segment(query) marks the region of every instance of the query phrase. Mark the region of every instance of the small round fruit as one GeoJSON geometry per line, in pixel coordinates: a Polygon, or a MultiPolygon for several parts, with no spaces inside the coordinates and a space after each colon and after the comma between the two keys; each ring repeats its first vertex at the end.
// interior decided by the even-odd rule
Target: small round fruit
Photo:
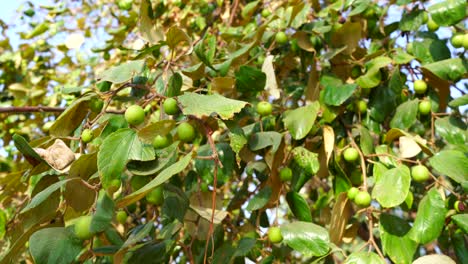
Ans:
{"type": "Polygon", "coordinates": [[[104,102],[101,100],[97,98],[93,98],[90,102],[90,104],[89,106],[92,112],[97,113],[101,112],[102,109],[104,105],[104,102]]]}
{"type": "Polygon", "coordinates": [[[285,167],[281,169],[279,173],[281,181],[285,182],[286,181],[291,181],[292,179],[292,171],[289,167],[285,167]]]}
{"type": "Polygon", "coordinates": [[[276,42],[281,45],[286,44],[288,41],[288,37],[285,32],[281,32],[283,31],[276,33],[275,38],[276,42]]]}
{"type": "Polygon", "coordinates": [[[131,9],[132,8],[132,4],[133,0],[122,0],[118,1],[118,6],[121,10],[125,10],[127,11],[131,9]]]}
{"type": "Polygon", "coordinates": [[[348,147],[343,153],[344,159],[348,162],[353,162],[357,160],[359,156],[359,152],[354,148],[352,147],[348,147]]]}
{"type": "Polygon", "coordinates": [[[367,102],[363,100],[359,100],[357,103],[357,110],[362,114],[366,113],[367,109],[367,102]]]}
{"type": "Polygon", "coordinates": [[[455,200],[454,207],[455,211],[458,213],[464,212],[465,208],[465,206],[463,202],[457,200],[456,202],[455,200]]]}
{"type": "Polygon", "coordinates": [[[137,105],[131,105],[125,112],[125,118],[127,122],[131,125],[138,125],[144,122],[145,117],[145,113],[143,108],[141,106],[137,105]]]}
{"type": "Polygon", "coordinates": [[[419,103],[419,108],[418,106],[419,112],[420,114],[425,115],[429,114],[431,111],[431,101],[428,100],[424,100],[419,103]]]}
{"type": "Polygon", "coordinates": [[[91,142],[94,137],[94,134],[92,130],[90,129],[84,129],[82,132],[81,136],[81,140],[85,143],[91,142]]]}
{"type": "Polygon", "coordinates": [[[162,135],[158,135],[154,138],[153,143],[153,147],[157,149],[161,149],[166,147],[170,145],[171,144],[171,140],[169,136],[170,135],[160,136],[162,135]]]}
{"type": "Polygon", "coordinates": [[[463,37],[463,41],[462,45],[466,51],[467,49],[468,51],[468,34],[465,34],[463,37]]]}
{"type": "Polygon", "coordinates": [[[414,89],[416,94],[424,94],[427,90],[427,85],[425,81],[423,80],[417,80],[415,81],[414,82],[414,89]]]}
{"type": "Polygon", "coordinates": [[[268,231],[268,236],[269,240],[273,243],[280,243],[283,239],[282,232],[281,234],[281,229],[278,227],[270,227],[268,231]]]}
{"type": "Polygon", "coordinates": [[[411,174],[414,181],[419,182],[423,182],[429,179],[430,175],[429,174],[429,170],[423,165],[416,165],[411,168],[411,174]]]}
{"type": "Polygon", "coordinates": [[[463,46],[464,36],[465,35],[458,34],[456,35],[454,35],[451,39],[451,43],[455,48],[459,48],[463,46]]]}
{"type": "Polygon", "coordinates": [[[269,102],[265,101],[262,101],[257,104],[256,110],[259,115],[264,116],[270,115],[272,112],[272,106],[269,102]]]}
{"type": "Polygon", "coordinates": [[[148,203],[155,205],[160,205],[163,203],[164,199],[163,192],[163,187],[161,186],[159,186],[155,188],[146,195],[146,199],[148,203]]]}
{"type": "Polygon", "coordinates": [[[116,217],[117,221],[121,224],[125,224],[128,216],[126,212],[122,210],[121,210],[117,212],[116,217]]]}
{"type": "Polygon", "coordinates": [[[191,124],[187,123],[181,123],[177,128],[177,134],[180,140],[184,142],[192,142],[195,137],[195,130],[193,126],[191,124]]]}
{"type": "Polygon", "coordinates": [[[354,201],[358,206],[363,207],[367,207],[369,206],[371,202],[371,198],[370,194],[366,191],[359,191],[355,196],[354,201]]]}
{"type": "Polygon", "coordinates": [[[355,187],[352,187],[348,190],[347,195],[347,196],[350,200],[354,200],[356,196],[359,191],[359,189],[355,187]]]}
{"type": "Polygon", "coordinates": [[[115,179],[113,180],[112,180],[107,189],[108,192],[113,193],[120,189],[121,183],[121,179],[115,179]]]}
{"type": "Polygon", "coordinates": [[[173,98],[167,98],[164,102],[163,104],[164,112],[169,115],[174,115],[178,113],[179,111],[179,109],[177,105],[177,101],[173,98]]]}
{"type": "Polygon", "coordinates": [[[263,9],[261,13],[261,16],[265,18],[270,16],[271,14],[271,12],[267,9],[263,9]]]}
{"type": "Polygon", "coordinates": [[[90,231],[91,222],[92,220],[92,216],[80,216],[76,221],[74,226],[74,230],[77,237],[82,240],[86,240],[91,238],[95,234],[90,231]]]}
{"type": "Polygon", "coordinates": [[[434,32],[438,30],[439,29],[439,25],[434,21],[431,19],[429,19],[427,23],[428,30],[432,32],[434,32]]]}

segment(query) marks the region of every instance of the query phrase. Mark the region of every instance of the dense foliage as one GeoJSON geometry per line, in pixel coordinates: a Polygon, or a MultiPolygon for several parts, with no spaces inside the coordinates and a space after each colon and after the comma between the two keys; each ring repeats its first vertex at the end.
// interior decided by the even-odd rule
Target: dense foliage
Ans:
{"type": "Polygon", "coordinates": [[[34,6],[30,1],[21,7],[13,25],[0,21],[3,37],[0,41],[0,144],[0,263],[17,263],[21,260],[42,263],[384,263],[468,263],[468,215],[465,208],[468,194],[467,99],[468,59],[467,3],[463,0],[428,2],[404,0],[391,1],[347,0],[341,1],[151,0],[83,1],[58,1],[54,6],[34,6]],[[19,39],[11,38],[13,32],[19,33],[19,39]]]}

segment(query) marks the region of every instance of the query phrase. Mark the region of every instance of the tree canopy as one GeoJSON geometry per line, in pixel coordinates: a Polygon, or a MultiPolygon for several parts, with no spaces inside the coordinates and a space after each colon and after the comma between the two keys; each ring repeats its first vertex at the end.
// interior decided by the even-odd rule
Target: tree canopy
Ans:
{"type": "Polygon", "coordinates": [[[247,263],[468,263],[467,237],[468,151],[467,143],[468,60],[467,2],[463,0],[421,1],[402,0],[392,1],[351,0],[341,1],[155,0],[79,1],[57,1],[50,6],[25,3],[17,11],[14,24],[1,20],[0,60],[0,263],[247,263]]]}

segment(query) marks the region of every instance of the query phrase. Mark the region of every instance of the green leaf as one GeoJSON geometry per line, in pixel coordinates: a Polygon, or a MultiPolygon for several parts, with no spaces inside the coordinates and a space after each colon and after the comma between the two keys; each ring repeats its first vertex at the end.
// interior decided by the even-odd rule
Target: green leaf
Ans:
{"type": "Polygon", "coordinates": [[[82,154],[78,159],[73,162],[70,168],[68,177],[71,178],[80,178],[84,180],[88,180],[91,176],[97,172],[97,152],[94,152],[90,154],[82,154]]]}
{"type": "Polygon", "coordinates": [[[247,4],[242,8],[241,16],[245,19],[249,19],[254,13],[259,2],[259,0],[255,1],[254,1],[247,4]]]}
{"type": "Polygon", "coordinates": [[[411,263],[413,256],[416,251],[418,244],[412,240],[408,236],[408,232],[410,231],[411,227],[406,221],[402,219],[392,215],[384,213],[380,215],[380,223],[379,228],[384,254],[388,255],[394,263],[411,263]]]}
{"type": "Polygon", "coordinates": [[[457,107],[463,106],[468,104],[468,94],[466,94],[461,96],[457,98],[456,98],[449,102],[449,106],[454,108],[457,107]]]}
{"type": "Polygon", "coordinates": [[[348,256],[344,263],[347,264],[386,264],[386,262],[382,259],[375,253],[371,252],[355,252],[348,256]]]}
{"type": "MultiPolygon", "coordinates": [[[[233,174],[234,164],[234,154],[228,143],[219,143],[215,144],[216,150],[218,154],[220,160],[224,167],[218,169],[218,173],[217,175],[219,184],[223,184],[229,181],[233,174]]],[[[197,159],[195,162],[195,169],[204,181],[209,182],[213,182],[214,168],[215,164],[213,160],[209,160],[197,159]]],[[[211,146],[209,144],[205,144],[198,149],[197,156],[211,156],[212,154],[211,146]]]]}
{"type": "Polygon", "coordinates": [[[216,37],[210,34],[206,34],[204,38],[200,41],[198,43],[195,47],[194,49],[195,53],[200,60],[201,61],[206,65],[211,68],[214,69],[212,65],[216,49],[216,37]]]}
{"type": "Polygon", "coordinates": [[[6,213],[2,210],[0,210],[0,239],[3,239],[4,236],[6,231],[7,219],[6,213]]]}
{"type": "Polygon", "coordinates": [[[320,105],[318,101],[315,102],[306,106],[297,108],[293,110],[289,110],[284,113],[283,121],[286,127],[289,131],[294,139],[299,140],[307,136],[307,135],[313,126],[317,116],[317,114],[320,108],[320,105]]]}
{"type": "Polygon", "coordinates": [[[177,161],[177,154],[178,146],[180,142],[176,141],[169,146],[163,149],[155,150],[157,159],[148,161],[131,161],[127,164],[127,168],[132,174],[142,176],[148,176],[153,175],[164,169],[171,164],[177,161]]]}
{"type": "Polygon", "coordinates": [[[169,220],[176,219],[183,224],[184,220],[184,217],[189,206],[189,200],[183,191],[179,188],[173,185],[169,184],[165,186],[164,193],[164,202],[162,208],[162,213],[165,219],[169,220]]]}
{"type": "Polygon", "coordinates": [[[92,96],[88,94],[74,101],[57,119],[53,124],[50,129],[50,135],[57,137],[65,137],[70,135],[73,131],[79,127],[84,119],[88,113],[82,109],[88,109],[88,103],[92,96]]]}
{"type": "Polygon", "coordinates": [[[449,26],[453,25],[466,18],[466,8],[467,8],[465,0],[447,0],[445,1],[436,3],[428,7],[428,10],[432,18],[438,25],[443,26],[449,26]]]}
{"type": "Polygon", "coordinates": [[[236,129],[232,129],[229,134],[230,145],[232,149],[236,155],[236,160],[238,165],[239,165],[241,160],[240,153],[240,152],[247,143],[247,139],[244,134],[242,129],[238,128],[236,129]]]}
{"type": "Polygon", "coordinates": [[[286,199],[290,208],[294,215],[299,221],[312,222],[312,218],[311,211],[307,202],[301,195],[296,192],[292,191],[291,191],[286,194],[286,199]]]}
{"type": "Polygon", "coordinates": [[[356,79],[356,83],[363,88],[373,88],[377,86],[381,81],[381,76],[380,69],[386,67],[393,62],[392,61],[389,57],[381,56],[375,58],[366,64],[366,68],[367,70],[365,74],[356,79]]]}
{"type": "Polygon", "coordinates": [[[445,203],[438,191],[433,187],[423,198],[419,204],[417,213],[416,218],[412,227],[409,233],[410,238],[418,243],[422,244],[426,244],[432,241],[438,237],[444,226],[445,220],[445,215],[447,211],[445,207],[445,203]]]}
{"type": "Polygon", "coordinates": [[[310,151],[303,147],[300,146],[295,148],[292,151],[293,158],[300,168],[301,168],[310,175],[312,175],[316,174],[320,166],[320,164],[318,160],[318,154],[310,151]]]}
{"type": "Polygon", "coordinates": [[[248,237],[245,237],[240,240],[233,256],[236,257],[242,257],[247,255],[254,247],[257,241],[256,240],[256,239],[248,237]]]}
{"type": "Polygon", "coordinates": [[[153,189],[169,180],[172,176],[184,170],[192,160],[192,153],[189,153],[178,161],[165,169],[160,173],[150,182],[141,188],[127,196],[117,202],[117,207],[121,208],[133,203],[141,199],[148,193],[153,189]]]}
{"type": "Polygon", "coordinates": [[[38,24],[28,33],[27,34],[21,33],[22,38],[25,39],[30,39],[40,35],[44,33],[49,30],[49,22],[45,22],[38,24]]]}
{"type": "Polygon", "coordinates": [[[373,153],[374,147],[373,138],[367,128],[363,126],[359,126],[359,128],[360,140],[359,138],[360,147],[364,155],[368,155],[373,153]]]}
{"type": "Polygon", "coordinates": [[[114,213],[114,203],[112,199],[108,195],[105,191],[100,191],[99,198],[97,203],[96,210],[92,217],[91,227],[90,228],[90,232],[95,233],[102,232],[110,226],[114,213]]]}
{"type": "Polygon", "coordinates": [[[170,77],[168,85],[167,97],[172,97],[177,96],[180,94],[183,82],[183,81],[182,77],[180,73],[176,72],[170,77]]]}
{"type": "Polygon", "coordinates": [[[42,229],[32,234],[29,240],[29,245],[30,251],[35,263],[39,264],[68,263],[74,263],[76,258],[82,250],[82,241],[76,237],[71,230],[63,227],[52,227],[42,229]]]}
{"type": "Polygon", "coordinates": [[[49,186],[45,189],[43,190],[39,193],[35,195],[31,201],[26,207],[22,209],[20,213],[24,213],[38,206],[46,200],[50,196],[57,191],[68,182],[74,180],[81,180],[79,179],[73,178],[75,179],[66,179],[55,183],[49,186]]]}
{"type": "Polygon", "coordinates": [[[456,145],[464,145],[468,137],[467,126],[465,122],[458,118],[454,116],[447,116],[449,117],[438,118],[435,122],[435,129],[436,133],[445,139],[448,143],[456,145]]]}
{"type": "Polygon", "coordinates": [[[66,202],[67,206],[71,207],[76,212],[84,212],[89,210],[94,204],[96,200],[96,192],[88,187],[83,180],[77,180],[75,181],[70,181],[66,183],[65,190],[63,193],[63,197],[66,202]]]}
{"type": "Polygon", "coordinates": [[[129,159],[136,160],[151,160],[155,158],[154,148],[150,145],[146,145],[140,141],[135,131],[128,128],[124,128],[113,133],[104,140],[99,150],[97,159],[100,178],[104,188],[108,187],[113,179],[119,179],[129,159]]]}
{"type": "MultiPolygon", "coordinates": [[[[439,65],[440,61],[448,59],[451,57],[450,52],[444,41],[437,39],[430,38],[426,38],[422,41],[415,41],[413,44],[413,50],[414,56],[424,64],[435,62],[435,64],[439,65]]],[[[448,63],[446,66],[450,66],[448,63]]]]}
{"type": "Polygon", "coordinates": [[[260,70],[254,67],[243,65],[239,69],[235,74],[236,84],[236,89],[241,92],[246,93],[256,93],[264,90],[266,82],[266,74],[260,70]]]}
{"type": "Polygon", "coordinates": [[[97,77],[102,80],[111,82],[117,84],[123,83],[128,81],[134,76],[142,72],[145,64],[145,60],[137,60],[133,61],[128,61],[124,63],[106,70],[97,77]]]}
{"type": "Polygon", "coordinates": [[[138,29],[141,37],[151,44],[155,44],[161,40],[162,40],[162,34],[159,30],[155,28],[155,24],[151,17],[153,12],[151,2],[148,0],[141,1],[140,10],[139,15],[140,13],[138,29]]]}
{"type": "Polygon", "coordinates": [[[257,210],[263,208],[268,202],[270,198],[272,193],[272,189],[268,186],[267,186],[263,188],[255,195],[254,195],[247,205],[246,210],[251,211],[257,210]]]}
{"type": "Polygon", "coordinates": [[[425,10],[418,10],[412,9],[409,13],[405,10],[403,14],[399,24],[399,28],[403,31],[417,31],[421,26],[423,23],[425,10]]]}
{"type": "Polygon", "coordinates": [[[396,49],[395,53],[392,57],[395,63],[398,64],[406,64],[413,60],[415,57],[410,55],[401,49],[396,49]]]}
{"type": "Polygon", "coordinates": [[[282,136],[280,133],[273,131],[269,131],[267,132],[260,132],[253,134],[249,141],[249,147],[252,151],[256,151],[267,147],[272,146],[272,152],[276,152],[281,142],[282,136]]]}
{"type": "Polygon", "coordinates": [[[455,223],[458,227],[459,227],[466,233],[468,233],[468,214],[455,214],[457,215],[452,215],[451,218],[455,223]]]}
{"type": "Polygon", "coordinates": [[[16,148],[21,152],[30,163],[35,163],[31,165],[36,165],[42,162],[45,162],[39,155],[29,144],[25,138],[18,134],[14,134],[13,137],[12,137],[16,148]]]}
{"type": "Polygon", "coordinates": [[[446,80],[454,81],[458,80],[464,76],[468,71],[468,62],[466,59],[456,58],[452,58],[450,59],[440,60],[433,63],[423,65],[422,68],[432,73],[441,79],[446,80]]]}
{"type": "Polygon", "coordinates": [[[372,192],[372,197],[376,199],[384,208],[391,208],[399,205],[404,202],[408,194],[411,182],[411,178],[410,171],[408,167],[404,165],[401,165],[397,167],[386,171],[380,176],[376,182],[372,192]]]}
{"type": "Polygon", "coordinates": [[[187,92],[177,98],[182,106],[182,110],[185,115],[193,115],[200,118],[206,116],[210,116],[213,114],[217,114],[223,119],[230,119],[235,116],[233,114],[240,112],[244,108],[247,103],[242,101],[230,99],[218,94],[208,95],[202,95],[200,94],[187,92]]]}
{"type": "Polygon", "coordinates": [[[443,175],[446,175],[456,182],[460,183],[468,180],[468,159],[464,153],[460,151],[454,150],[443,150],[438,153],[429,159],[430,165],[438,172],[443,175]]]}
{"type": "Polygon", "coordinates": [[[181,29],[176,26],[172,26],[168,31],[166,34],[166,42],[168,46],[169,46],[171,50],[175,50],[177,48],[176,47],[180,46],[180,43],[184,43],[188,44],[190,48],[186,53],[190,53],[192,49],[192,42],[190,37],[181,29]]]}
{"type": "Polygon", "coordinates": [[[154,222],[152,221],[148,221],[148,223],[139,226],[133,229],[127,239],[124,243],[121,248],[126,248],[141,241],[142,240],[150,233],[154,226],[154,222]]]}
{"type": "Polygon", "coordinates": [[[130,258],[128,259],[128,263],[168,263],[171,256],[167,253],[172,251],[175,245],[175,241],[170,239],[165,240],[158,242],[152,242],[147,243],[135,250],[132,250],[130,258]]]}
{"type": "Polygon", "coordinates": [[[397,107],[396,112],[390,123],[391,128],[394,128],[407,129],[413,125],[416,120],[418,111],[419,102],[418,98],[413,100],[409,101],[403,103],[397,107]]]}
{"type": "Polygon", "coordinates": [[[157,135],[165,136],[166,135],[175,127],[176,123],[174,120],[163,120],[156,122],[148,125],[138,131],[138,137],[144,142],[149,144],[153,144],[152,143],[154,139],[157,135]]]}
{"type": "Polygon", "coordinates": [[[328,231],[324,228],[318,225],[312,223],[297,221],[291,223],[285,224],[280,226],[281,232],[283,236],[284,240],[283,240],[287,245],[301,253],[306,256],[322,256],[328,253],[330,240],[329,239],[328,231]]]}
{"type": "Polygon", "coordinates": [[[354,92],[358,85],[354,84],[343,84],[345,85],[335,86],[327,86],[325,87],[324,96],[324,102],[329,105],[338,106],[345,102],[354,92]]]}

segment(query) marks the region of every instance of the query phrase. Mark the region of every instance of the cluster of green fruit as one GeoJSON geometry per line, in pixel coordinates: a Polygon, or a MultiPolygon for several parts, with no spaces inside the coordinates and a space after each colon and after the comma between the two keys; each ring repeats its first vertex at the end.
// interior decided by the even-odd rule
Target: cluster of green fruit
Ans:
{"type": "MultiPolygon", "coordinates": [[[[132,105],[126,109],[124,116],[128,124],[133,126],[137,126],[143,123],[145,119],[145,110],[141,106],[137,105],[132,105]]],[[[189,122],[184,122],[179,124],[177,128],[177,135],[179,139],[183,142],[190,143],[195,139],[196,135],[196,130],[189,122]]],[[[177,100],[173,98],[166,98],[163,104],[164,112],[169,115],[175,115],[179,113],[179,108],[177,105],[177,100]]],[[[154,138],[153,145],[155,148],[160,149],[166,147],[170,145],[172,141],[171,135],[158,135],[154,138]]],[[[92,141],[94,137],[94,134],[92,130],[87,128],[83,130],[81,135],[81,139],[83,143],[87,143],[92,141]]],[[[90,107],[92,108],[93,112],[97,112],[101,111],[103,104],[102,100],[99,107],[94,106],[93,101],[91,101],[90,107]]]]}
{"type": "Polygon", "coordinates": [[[451,43],[455,48],[459,48],[463,47],[466,50],[468,50],[468,33],[464,33],[466,34],[458,34],[454,35],[451,39],[451,43]]]}
{"type": "MultiPolygon", "coordinates": [[[[416,94],[420,95],[424,95],[426,92],[428,88],[427,83],[423,80],[415,80],[413,84],[413,87],[416,94]]],[[[418,108],[420,114],[425,115],[429,114],[431,111],[432,106],[431,101],[427,99],[424,99],[420,101],[418,108]]]]}

